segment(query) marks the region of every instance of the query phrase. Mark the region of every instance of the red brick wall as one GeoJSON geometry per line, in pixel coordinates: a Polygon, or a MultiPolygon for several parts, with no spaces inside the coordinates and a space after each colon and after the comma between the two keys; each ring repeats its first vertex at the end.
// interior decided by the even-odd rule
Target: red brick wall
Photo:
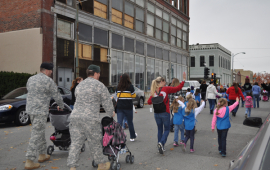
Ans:
{"type": "Polygon", "coordinates": [[[39,0],[1,0],[0,3],[0,33],[5,32],[19,30],[32,28],[36,28],[40,27],[41,23],[41,16],[39,10],[40,12],[41,6],[41,1],[39,0]]]}

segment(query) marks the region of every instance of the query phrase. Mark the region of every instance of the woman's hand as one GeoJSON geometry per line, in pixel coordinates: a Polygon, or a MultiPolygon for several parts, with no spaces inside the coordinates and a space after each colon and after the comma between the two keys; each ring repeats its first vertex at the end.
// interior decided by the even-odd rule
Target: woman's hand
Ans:
{"type": "Polygon", "coordinates": [[[187,80],[186,79],[186,73],[184,71],[183,76],[183,81],[187,80]]]}
{"type": "Polygon", "coordinates": [[[115,111],[113,111],[113,113],[112,117],[116,116],[115,115],[115,111]]]}
{"type": "Polygon", "coordinates": [[[236,101],[239,102],[239,97],[238,98],[237,96],[236,101]]]}

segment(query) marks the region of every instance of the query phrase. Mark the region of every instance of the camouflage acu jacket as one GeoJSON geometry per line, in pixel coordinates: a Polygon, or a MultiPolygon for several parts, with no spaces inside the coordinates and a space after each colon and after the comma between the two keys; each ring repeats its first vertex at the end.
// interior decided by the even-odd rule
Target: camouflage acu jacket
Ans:
{"type": "Polygon", "coordinates": [[[89,77],[83,81],[76,87],[75,92],[76,102],[75,100],[74,108],[71,114],[70,119],[71,121],[76,119],[85,120],[92,120],[99,121],[99,123],[101,119],[100,114],[100,105],[101,103],[103,107],[108,115],[112,117],[114,109],[112,102],[109,92],[106,86],[102,83],[94,78],[89,77]]]}
{"type": "Polygon", "coordinates": [[[56,85],[53,80],[49,77],[42,73],[38,74],[30,77],[27,82],[27,91],[28,89],[27,97],[26,112],[29,114],[48,114],[49,112],[49,106],[51,98],[52,97],[53,97],[55,101],[56,101],[60,108],[64,108],[64,104],[61,95],[58,91],[58,89],[56,85]]]}

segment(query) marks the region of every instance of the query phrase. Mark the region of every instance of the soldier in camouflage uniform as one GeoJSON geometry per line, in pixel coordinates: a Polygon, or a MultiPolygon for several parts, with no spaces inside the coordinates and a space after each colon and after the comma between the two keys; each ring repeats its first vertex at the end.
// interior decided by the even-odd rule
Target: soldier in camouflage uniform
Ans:
{"type": "Polygon", "coordinates": [[[46,154],[47,147],[46,145],[45,132],[48,114],[49,112],[49,105],[52,96],[57,103],[62,110],[64,106],[63,100],[54,81],[50,77],[52,72],[53,66],[51,63],[42,63],[40,67],[40,73],[29,78],[27,82],[27,88],[28,92],[27,97],[26,111],[29,115],[32,123],[32,127],[31,136],[27,150],[26,157],[27,160],[25,164],[25,169],[35,169],[40,167],[40,163],[34,163],[36,155],[37,150],[39,154],[38,162],[43,162],[49,160],[50,156],[46,154]]]}
{"type": "Polygon", "coordinates": [[[90,150],[90,153],[92,157],[98,165],[98,170],[106,170],[110,169],[110,162],[106,162],[107,158],[103,155],[102,140],[102,134],[100,110],[100,105],[101,103],[106,112],[110,117],[115,115],[113,106],[110,95],[107,88],[104,84],[99,81],[100,71],[100,67],[95,65],[90,65],[87,70],[88,78],[84,80],[76,87],[75,91],[76,101],[72,112],[70,118],[70,124],[69,124],[71,139],[71,144],[67,161],[67,165],[71,170],[75,170],[78,165],[79,156],[82,146],[87,138],[90,150]]]}

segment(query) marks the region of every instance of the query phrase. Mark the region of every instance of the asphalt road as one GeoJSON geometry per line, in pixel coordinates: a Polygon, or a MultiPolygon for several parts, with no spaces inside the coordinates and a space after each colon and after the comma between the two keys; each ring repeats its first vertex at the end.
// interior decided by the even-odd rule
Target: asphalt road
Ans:
{"type": "MultiPolygon", "coordinates": [[[[222,170],[228,169],[228,167],[230,160],[234,159],[251,138],[253,137],[258,130],[257,128],[249,127],[243,125],[244,115],[245,109],[240,107],[236,117],[232,117],[232,126],[229,131],[227,139],[227,157],[223,158],[218,152],[218,148],[217,135],[216,130],[213,134],[211,131],[211,123],[212,115],[209,114],[209,105],[207,102],[207,108],[205,108],[197,118],[197,132],[195,135],[194,153],[189,153],[188,149],[186,153],[182,152],[181,147],[173,147],[173,141],[174,133],[170,133],[165,147],[166,151],[164,155],[159,154],[156,147],[157,141],[157,128],[153,114],[149,112],[150,106],[146,106],[142,109],[137,109],[138,113],[134,115],[134,125],[138,136],[135,142],[129,142],[129,131],[125,130],[128,136],[127,141],[127,145],[135,156],[135,164],[125,164],[125,155],[120,155],[120,160],[122,169],[135,170],[141,169],[148,170],[176,170],[180,169],[185,170],[195,170],[199,169],[206,170],[222,170]]],[[[18,127],[12,124],[0,124],[0,170],[8,170],[16,168],[16,170],[24,169],[25,154],[30,136],[31,126],[18,127]]],[[[58,169],[64,170],[68,169],[66,164],[68,152],[60,152],[54,151],[51,157],[51,160],[41,164],[43,166],[39,169],[45,170],[58,169]]],[[[89,149],[87,144],[86,146],[86,151],[80,154],[80,166],[76,170],[94,169],[91,164],[92,160],[91,156],[88,153],[89,149]]],[[[259,116],[264,120],[269,112],[269,102],[260,102],[261,108],[252,109],[252,116],[259,116]]],[[[52,143],[49,139],[54,130],[50,122],[48,122],[46,132],[47,145],[51,145],[52,143]]],[[[189,141],[186,147],[189,148],[189,141]]]]}

